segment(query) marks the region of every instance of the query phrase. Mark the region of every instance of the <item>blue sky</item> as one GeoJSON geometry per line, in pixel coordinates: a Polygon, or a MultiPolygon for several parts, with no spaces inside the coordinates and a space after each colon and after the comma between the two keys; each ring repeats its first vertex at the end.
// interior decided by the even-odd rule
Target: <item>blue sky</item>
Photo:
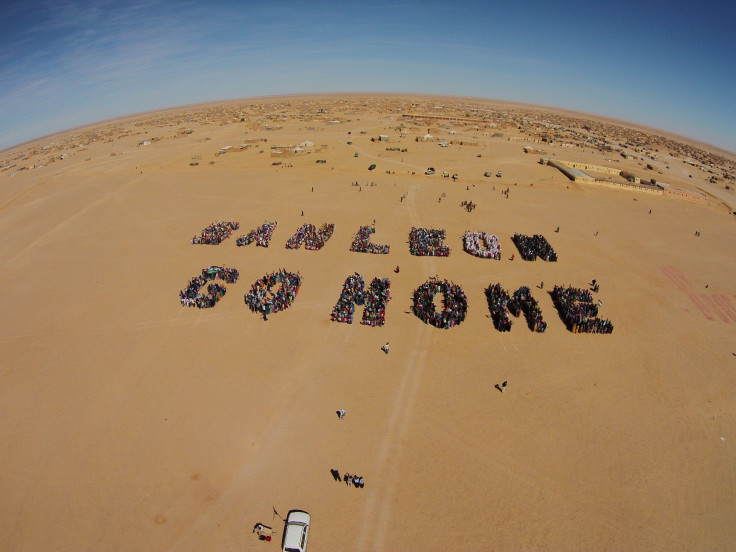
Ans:
{"type": "Polygon", "coordinates": [[[57,0],[52,2],[4,2],[0,8],[0,148],[79,125],[128,114],[202,101],[309,92],[411,92],[460,95],[534,103],[605,115],[665,129],[736,151],[736,4],[729,2],[566,1],[444,2],[365,1],[361,2],[198,2],[155,0],[146,2],[57,0]]]}

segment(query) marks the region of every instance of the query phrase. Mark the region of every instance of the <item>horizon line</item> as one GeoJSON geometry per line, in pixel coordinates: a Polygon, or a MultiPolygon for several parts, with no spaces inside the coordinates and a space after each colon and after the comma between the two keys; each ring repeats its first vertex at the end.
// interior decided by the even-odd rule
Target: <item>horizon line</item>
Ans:
{"type": "Polygon", "coordinates": [[[736,159],[736,152],[708,142],[655,127],[606,115],[547,105],[495,98],[419,92],[306,92],[260,95],[236,98],[211,100],[151,109],[98,120],[52,132],[0,149],[0,155],[12,150],[59,135],[127,119],[139,117],[145,115],[209,105],[223,104],[241,101],[249,101],[276,98],[293,98],[315,96],[394,96],[404,97],[417,96],[456,99],[521,106],[542,111],[566,113],[578,118],[589,117],[628,128],[658,134],[662,137],[682,141],[687,144],[718,154],[736,159]]]}

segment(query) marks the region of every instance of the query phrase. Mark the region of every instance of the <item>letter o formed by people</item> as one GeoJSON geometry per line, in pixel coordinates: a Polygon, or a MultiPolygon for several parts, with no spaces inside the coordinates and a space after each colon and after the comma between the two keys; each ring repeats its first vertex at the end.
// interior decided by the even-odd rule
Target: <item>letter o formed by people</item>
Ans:
{"type": "Polygon", "coordinates": [[[210,281],[217,280],[221,280],[227,283],[234,283],[238,280],[239,274],[237,269],[217,266],[211,266],[202,270],[200,275],[193,277],[190,281],[186,289],[179,293],[181,304],[188,307],[207,308],[213,308],[226,292],[226,287],[217,283],[212,283],[207,286],[207,294],[200,293],[201,288],[210,281]]]}
{"type": "Polygon", "coordinates": [[[466,317],[468,305],[466,296],[461,287],[445,280],[440,281],[432,278],[420,286],[415,290],[412,308],[415,315],[424,322],[441,329],[449,329],[461,323],[466,317]],[[438,313],[433,299],[437,293],[443,293],[443,310],[438,313]]]}
{"type": "Polygon", "coordinates": [[[256,281],[244,298],[246,304],[251,311],[262,314],[265,321],[268,314],[275,313],[289,308],[295,299],[300,287],[302,278],[298,272],[294,273],[281,269],[280,271],[271,273],[256,281]]]}

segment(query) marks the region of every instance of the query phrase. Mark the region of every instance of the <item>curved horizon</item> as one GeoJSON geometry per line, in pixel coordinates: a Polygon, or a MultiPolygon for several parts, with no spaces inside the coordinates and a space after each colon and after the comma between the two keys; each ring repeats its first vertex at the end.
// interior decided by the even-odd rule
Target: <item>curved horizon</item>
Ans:
{"type": "Polygon", "coordinates": [[[504,104],[552,113],[564,113],[575,118],[596,120],[653,134],[668,138],[719,154],[724,154],[736,157],[736,152],[718,146],[698,139],[632,121],[628,121],[597,113],[589,113],[561,107],[502,99],[418,92],[303,92],[295,93],[264,95],[236,98],[211,100],[151,109],[84,123],[68,128],[55,131],[0,149],[0,154],[9,151],[63,134],[129,119],[171,111],[183,110],[203,106],[262,100],[267,101],[279,98],[304,98],[312,96],[358,96],[379,97],[384,96],[440,98],[491,104],[504,104]]]}
{"type": "Polygon", "coordinates": [[[193,2],[175,3],[164,0],[135,6],[101,0],[33,5],[13,1],[6,6],[6,31],[0,39],[0,78],[5,85],[0,93],[0,150],[53,134],[130,115],[222,100],[280,95],[361,93],[365,90],[383,90],[389,94],[403,94],[396,90],[416,90],[418,94],[479,98],[571,110],[657,129],[731,152],[736,152],[736,119],[730,98],[736,79],[729,69],[735,65],[736,42],[727,24],[736,13],[730,4],[703,11],[686,3],[641,5],[630,1],[611,6],[568,1],[552,10],[540,2],[495,7],[468,0],[451,5],[425,1],[418,10],[412,4],[385,2],[348,6],[333,2],[312,6],[289,1],[262,7],[226,1],[213,9],[193,2]]]}

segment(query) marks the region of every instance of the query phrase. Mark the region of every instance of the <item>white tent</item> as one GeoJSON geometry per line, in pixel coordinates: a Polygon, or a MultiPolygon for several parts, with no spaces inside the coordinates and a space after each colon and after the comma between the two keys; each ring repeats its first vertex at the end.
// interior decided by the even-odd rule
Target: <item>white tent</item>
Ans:
{"type": "Polygon", "coordinates": [[[433,141],[434,139],[434,138],[431,134],[428,133],[423,137],[423,141],[433,141]]]}

